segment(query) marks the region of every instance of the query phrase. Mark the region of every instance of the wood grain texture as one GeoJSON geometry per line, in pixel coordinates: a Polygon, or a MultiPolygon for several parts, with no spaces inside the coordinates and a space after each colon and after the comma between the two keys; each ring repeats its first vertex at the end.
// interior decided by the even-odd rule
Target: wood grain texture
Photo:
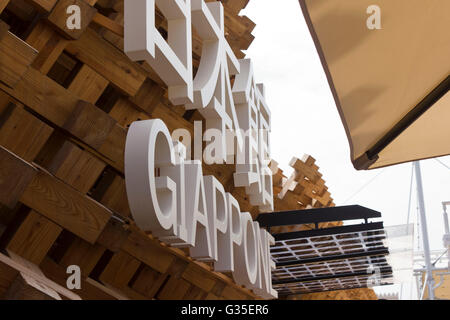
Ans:
{"type": "Polygon", "coordinates": [[[131,96],[135,95],[143,83],[146,77],[145,73],[139,66],[128,59],[125,54],[109,43],[93,31],[88,28],[78,40],[70,43],[67,47],[67,51],[95,70],[106,79],[112,83],[125,93],[131,96]]]}
{"type": "Polygon", "coordinates": [[[24,192],[37,173],[36,169],[6,149],[0,146],[0,203],[10,208],[14,208],[24,192]]]}
{"type": "Polygon", "coordinates": [[[51,173],[71,186],[82,193],[87,193],[92,187],[106,166],[105,163],[100,160],[96,157],[68,141],[65,141],[52,160],[48,165],[48,168],[51,173]]]}
{"type": "Polygon", "coordinates": [[[37,51],[26,43],[8,31],[3,31],[0,40],[0,81],[10,87],[14,87],[23,76],[26,71],[37,56],[37,51]]]}
{"type": "Polygon", "coordinates": [[[42,12],[49,12],[54,6],[58,0],[25,0],[26,2],[31,4],[36,8],[42,12]]]}
{"type": "Polygon", "coordinates": [[[8,111],[4,111],[8,114],[3,116],[3,125],[0,125],[0,145],[9,150],[26,161],[33,161],[48,139],[53,131],[53,128],[35,117],[21,107],[18,107],[10,103],[8,111]]]}
{"type": "Polygon", "coordinates": [[[39,265],[45,257],[62,230],[62,228],[46,218],[34,211],[31,211],[16,232],[7,246],[7,250],[11,251],[33,263],[39,265]]]}
{"type": "Polygon", "coordinates": [[[82,275],[86,277],[90,274],[102,256],[105,251],[105,248],[97,244],[91,244],[84,240],[79,238],[76,238],[65,252],[59,263],[62,267],[66,268],[71,265],[77,265],[80,267],[82,275]]]}
{"type": "Polygon", "coordinates": [[[70,117],[68,118],[63,127],[65,129],[75,136],[96,149],[100,147],[106,140],[113,128],[116,122],[114,119],[104,112],[90,103],[83,101],[79,101],[70,117]]]}
{"type": "Polygon", "coordinates": [[[157,271],[161,273],[166,272],[171,265],[175,260],[174,255],[159,247],[155,243],[155,242],[140,235],[132,231],[127,240],[124,244],[122,249],[139,260],[143,262],[157,271]]]}
{"type": "Polygon", "coordinates": [[[21,202],[45,216],[52,221],[75,234],[85,240],[91,243],[95,243],[112,214],[108,209],[47,173],[40,170],[27,187],[21,198],[21,202]]]}
{"type": "MultiPolygon", "coordinates": [[[[0,20],[0,41],[7,33],[9,29],[9,27],[4,21],[0,20]]],[[[0,0],[0,14],[4,8],[8,2],[9,1],[0,0]]]]}
{"type": "Polygon", "coordinates": [[[106,88],[109,82],[103,77],[96,72],[91,68],[88,65],[84,64],[68,88],[69,92],[70,91],[85,101],[89,102],[93,104],[97,101],[103,92],[106,88]]]}

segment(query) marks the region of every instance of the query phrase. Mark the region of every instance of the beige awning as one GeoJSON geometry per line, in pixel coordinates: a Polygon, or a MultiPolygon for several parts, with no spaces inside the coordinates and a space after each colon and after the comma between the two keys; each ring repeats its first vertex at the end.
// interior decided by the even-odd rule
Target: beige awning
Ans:
{"type": "Polygon", "coordinates": [[[446,155],[450,153],[450,0],[300,0],[301,6],[321,59],[350,143],[352,161],[356,169],[371,169],[416,160],[446,155]],[[375,4],[379,6],[381,15],[381,29],[370,30],[366,23],[371,14],[367,14],[367,8],[375,4]]]}

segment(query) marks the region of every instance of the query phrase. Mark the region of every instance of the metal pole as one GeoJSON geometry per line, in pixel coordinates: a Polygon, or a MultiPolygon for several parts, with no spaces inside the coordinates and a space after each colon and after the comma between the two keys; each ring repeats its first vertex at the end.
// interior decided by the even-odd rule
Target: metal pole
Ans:
{"type": "Polygon", "coordinates": [[[445,233],[448,234],[450,233],[449,228],[449,223],[447,211],[446,209],[447,205],[450,205],[450,202],[442,202],[444,213],[444,225],[445,233]]]}
{"type": "Polygon", "coordinates": [[[425,207],[424,198],[422,179],[420,162],[416,160],[415,165],[415,172],[417,188],[417,192],[419,205],[420,223],[422,232],[423,248],[426,267],[426,281],[424,282],[424,286],[428,286],[429,296],[430,301],[435,299],[434,292],[434,281],[433,277],[429,243],[427,223],[425,207]]]}
{"type": "Polygon", "coordinates": [[[447,206],[449,206],[450,205],[450,201],[446,201],[448,202],[442,202],[444,213],[444,226],[445,230],[444,239],[444,244],[447,248],[448,265],[448,269],[450,272],[450,245],[448,244],[450,235],[449,224],[448,216],[447,211],[447,206]]]}

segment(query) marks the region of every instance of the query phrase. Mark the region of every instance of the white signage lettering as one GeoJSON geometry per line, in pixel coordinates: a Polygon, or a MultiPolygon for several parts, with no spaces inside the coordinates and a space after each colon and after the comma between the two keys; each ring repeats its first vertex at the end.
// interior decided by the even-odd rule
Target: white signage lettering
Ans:
{"type": "Polygon", "coordinates": [[[127,194],[132,215],[137,225],[171,246],[189,248],[191,257],[201,261],[213,262],[215,271],[231,272],[236,283],[251,289],[263,298],[277,298],[277,293],[272,287],[271,272],[276,267],[270,256],[270,245],[274,245],[274,238],[245,212],[241,212],[238,201],[230,194],[214,176],[202,176],[202,155],[206,164],[236,163],[234,182],[236,187],[244,187],[252,205],[258,206],[261,212],[273,211],[272,173],[268,166],[270,159],[270,147],[269,138],[271,115],[266,103],[264,86],[255,82],[252,64],[249,59],[238,60],[226,40],[224,10],[220,2],[206,2],[202,0],[125,0],[125,53],[134,61],[146,61],[168,87],[170,100],[175,106],[184,105],[186,110],[198,110],[206,120],[206,130],[203,136],[201,124],[194,124],[194,156],[192,161],[189,131],[183,129],[175,130],[172,136],[164,123],[160,120],[137,121],[130,126],[127,137],[125,155],[125,174],[127,194]],[[199,67],[194,79],[192,60],[192,27],[202,41],[202,53],[199,67]],[[157,6],[168,22],[167,39],[163,37],[154,25],[157,6]],[[203,154],[202,141],[207,141],[203,154]],[[234,85],[231,84],[231,76],[235,76],[234,85]]]}
{"type": "Polygon", "coordinates": [[[168,129],[160,119],[133,122],[129,129],[125,149],[125,175],[127,194],[131,211],[134,219],[140,228],[175,246],[189,247],[191,256],[199,260],[214,262],[215,271],[233,272],[234,281],[253,290],[265,298],[277,298],[277,292],[271,287],[271,272],[275,266],[270,256],[270,247],[274,238],[254,221],[249,213],[241,213],[237,200],[230,194],[225,192],[223,186],[212,176],[203,176],[201,163],[197,160],[185,161],[183,147],[178,143],[171,140],[168,129]]]}
{"type": "MultiPolygon", "coordinates": [[[[206,120],[206,131],[203,140],[207,142],[203,155],[207,164],[219,164],[236,162],[235,187],[244,187],[252,205],[258,206],[261,212],[273,211],[272,174],[268,166],[270,158],[269,132],[270,128],[270,112],[265,102],[263,86],[255,83],[251,63],[248,59],[238,60],[225,38],[224,9],[220,2],[206,2],[202,0],[125,0],[125,53],[134,61],[146,60],[169,88],[169,99],[175,105],[183,105],[187,110],[194,109],[198,110],[206,120]],[[199,67],[194,80],[192,61],[192,26],[202,41],[202,53],[199,67]],[[168,21],[167,42],[155,27],[155,12],[157,6],[168,21]],[[230,79],[232,75],[236,76],[233,88],[230,79]]],[[[194,137],[195,159],[201,160],[202,141],[194,137]]],[[[176,133],[179,137],[183,137],[183,143],[190,143],[190,139],[185,139],[186,131],[176,133]]],[[[162,181],[162,188],[171,188],[162,181]]],[[[190,144],[188,154],[191,155],[190,144]]]]}

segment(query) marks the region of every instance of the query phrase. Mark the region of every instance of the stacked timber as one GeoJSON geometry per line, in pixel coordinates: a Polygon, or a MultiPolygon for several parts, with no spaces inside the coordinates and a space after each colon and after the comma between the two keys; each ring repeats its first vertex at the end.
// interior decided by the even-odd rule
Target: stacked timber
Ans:
{"type": "MultiPolygon", "coordinates": [[[[0,250],[0,297],[20,299],[49,297],[92,299],[254,299],[256,294],[235,284],[229,275],[213,272],[210,265],[192,260],[185,251],[168,247],[136,227],[131,216],[126,197],[124,178],[124,148],[128,125],[137,120],[161,118],[171,130],[183,128],[193,133],[193,120],[203,120],[199,112],[187,112],[170,104],[167,98],[167,89],[147,64],[131,62],[123,52],[123,0],[0,0],[0,250]],[[65,9],[71,4],[79,4],[82,14],[81,29],[76,32],[67,30],[65,9]],[[68,266],[79,265],[81,272],[81,289],[72,289],[72,295],[61,289],[66,287],[68,266]]],[[[247,17],[237,15],[248,1],[224,1],[228,41],[239,59],[245,56],[243,52],[253,40],[251,33],[255,25],[247,17]]],[[[242,197],[242,193],[233,189],[233,166],[204,166],[205,174],[214,175],[229,191],[242,197]]],[[[194,64],[198,66],[202,44],[194,38],[194,64]]],[[[168,32],[164,16],[158,15],[157,22],[161,33],[168,32]]]]}
{"type": "MultiPolygon", "coordinates": [[[[309,155],[304,155],[302,159],[293,157],[289,164],[293,171],[289,177],[286,177],[275,161],[272,161],[271,166],[273,175],[274,205],[275,211],[286,211],[335,206],[332,198],[325,181],[324,181],[314,158],[309,155]]],[[[291,226],[275,227],[271,228],[271,232],[276,233],[280,233],[298,231],[314,228],[315,226],[304,225],[300,226],[291,226]]],[[[319,223],[321,228],[341,225],[341,222],[319,223]]]]}
{"type": "MultiPolygon", "coordinates": [[[[146,62],[134,63],[123,53],[123,0],[0,0],[0,298],[21,299],[256,299],[255,293],[235,284],[229,274],[214,272],[211,265],[192,260],[186,251],[165,245],[136,226],[132,218],[126,196],[124,174],[124,150],[128,126],[134,121],[159,118],[163,120],[171,131],[181,128],[188,130],[194,137],[194,121],[205,121],[200,114],[171,105],[167,97],[167,88],[146,62]],[[80,31],[67,30],[65,9],[72,4],[80,6],[83,15],[80,31]],[[77,265],[81,272],[81,283],[67,291],[68,270],[77,265]]],[[[287,179],[273,161],[275,206],[277,210],[289,210],[334,205],[313,157],[291,161],[295,173],[287,179]]],[[[253,40],[251,33],[255,25],[249,18],[238,14],[250,0],[224,0],[226,37],[237,58],[242,58],[253,40]]],[[[234,165],[203,165],[204,175],[214,175],[239,202],[242,211],[250,211],[255,218],[259,213],[258,208],[251,205],[243,187],[235,189],[233,181],[234,165]]],[[[201,40],[193,34],[193,66],[198,68],[202,47],[201,40]]],[[[167,22],[162,14],[157,13],[156,23],[161,34],[167,34],[167,22]]]]}

